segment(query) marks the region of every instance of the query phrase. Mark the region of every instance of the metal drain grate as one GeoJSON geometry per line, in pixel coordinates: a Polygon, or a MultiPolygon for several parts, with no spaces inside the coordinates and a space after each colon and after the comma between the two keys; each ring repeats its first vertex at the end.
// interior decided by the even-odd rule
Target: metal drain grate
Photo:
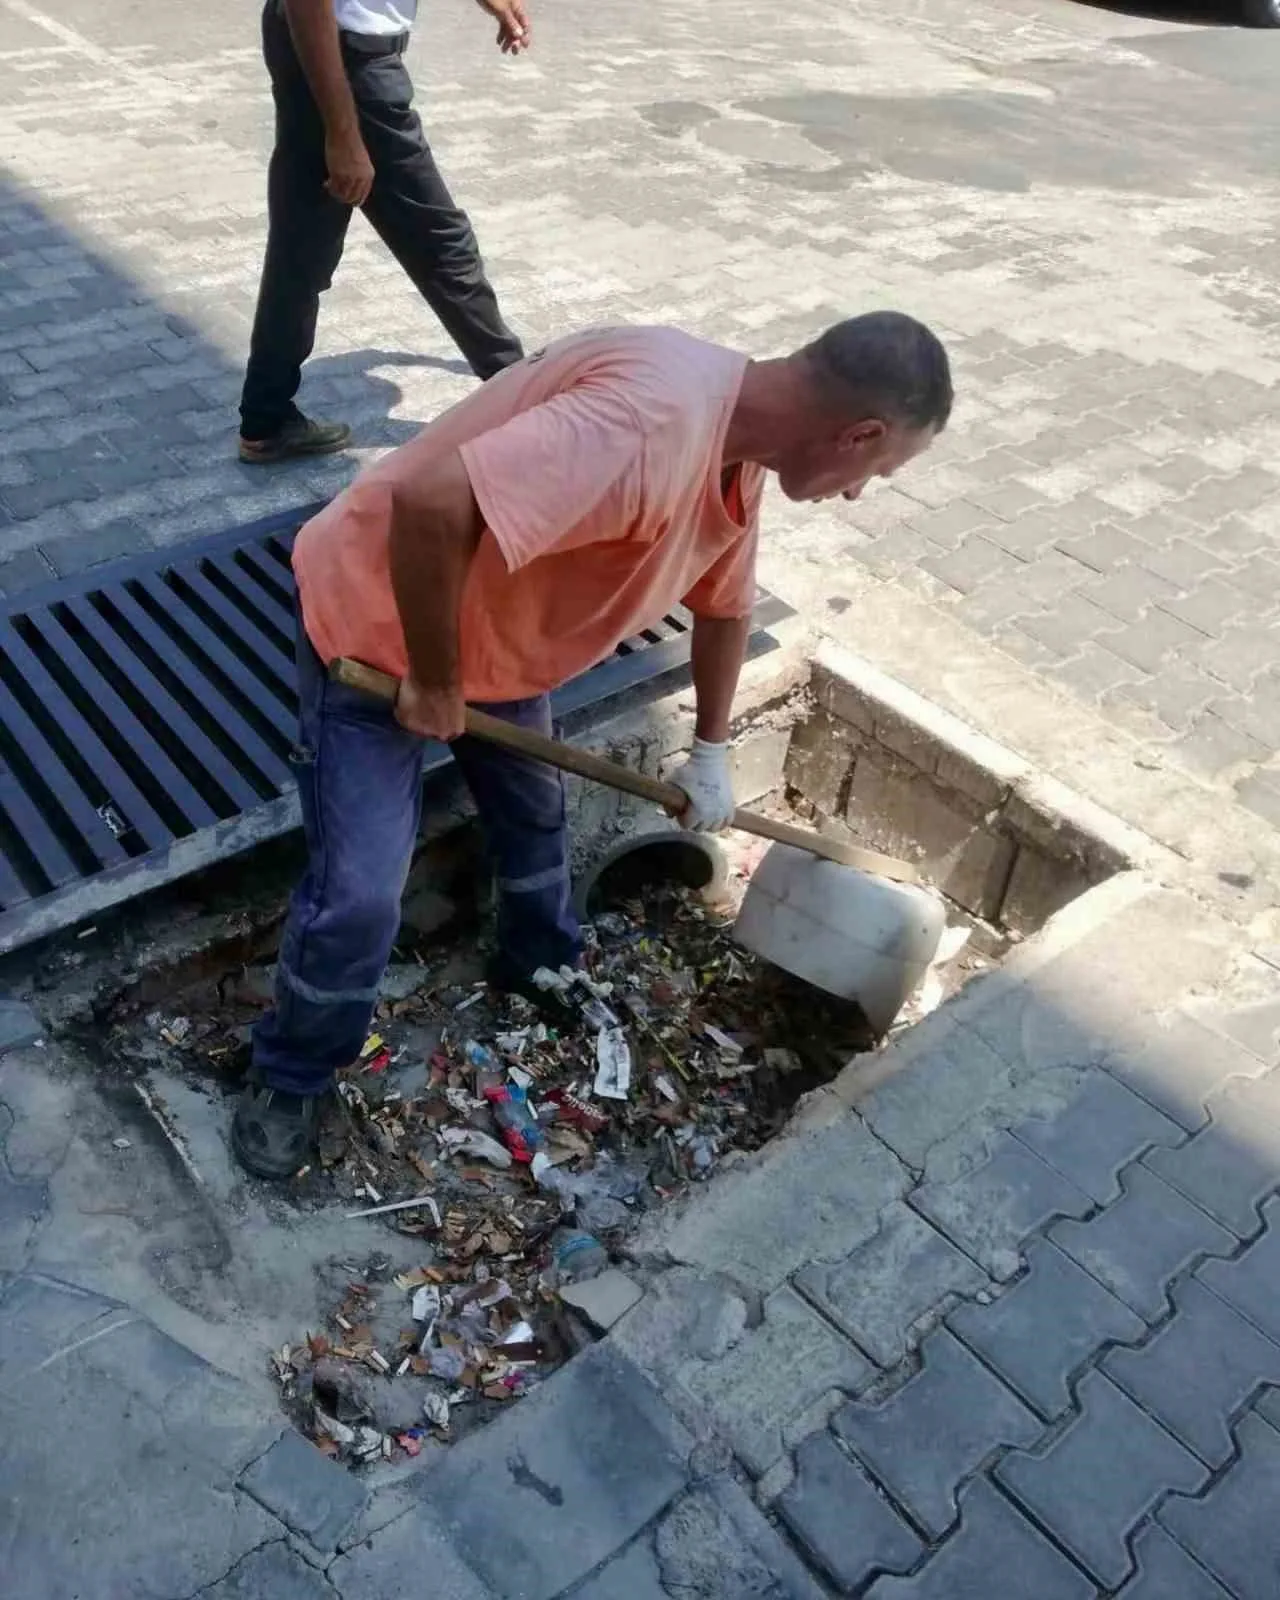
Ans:
{"type": "MultiPolygon", "coordinates": [[[[294,534],[316,505],[172,549],[120,562],[24,595],[0,611],[0,954],[286,831],[299,823],[289,758],[295,736],[296,696],[293,684],[293,582],[289,556],[294,534]]],[[[689,617],[675,613],[555,695],[558,714],[577,713],[688,663],[689,617]]],[[[759,629],[791,613],[778,599],[763,593],[755,618],[759,629]]],[[[430,746],[425,760],[428,772],[449,763],[444,746],[430,746]]]]}

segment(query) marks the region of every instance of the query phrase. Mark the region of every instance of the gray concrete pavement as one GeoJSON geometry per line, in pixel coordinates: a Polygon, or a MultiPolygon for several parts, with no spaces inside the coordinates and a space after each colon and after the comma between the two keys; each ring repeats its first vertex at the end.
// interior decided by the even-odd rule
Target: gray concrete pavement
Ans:
{"type": "MultiPolygon", "coordinates": [[[[1277,575],[1275,176],[1279,125],[1270,83],[1280,39],[1040,0],[920,0],[889,15],[872,5],[743,6],[705,21],[678,5],[569,4],[539,16],[537,47],[525,61],[502,63],[469,5],[432,7],[412,53],[423,111],[449,177],[473,215],[506,307],[530,342],[593,320],[666,318],[752,349],[776,351],[851,307],[901,303],[935,320],[954,346],[962,399],[954,429],[927,466],[851,512],[770,506],[764,577],[856,649],[866,645],[866,612],[895,609],[908,636],[958,634],[997,671],[1022,666],[1049,719],[1055,703],[1096,714],[1171,766],[1225,788],[1269,822],[1280,814],[1277,575]]],[[[305,402],[353,418],[361,442],[350,458],[264,476],[231,460],[234,408],[261,252],[269,105],[251,18],[229,4],[44,6],[9,0],[0,9],[0,157],[7,172],[0,349],[0,588],[11,594],[50,575],[333,492],[366,455],[395,442],[467,388],[455,351],[362,222],[327,303],[305,402]]],[[[916,665],[914,684],[934,695],[947,673],[916,665]]]]}
{"type": "Polygon", "coordinates": [[[1274,1387],[1280,1380],[1280,1323],[1274,1270],[1280,1154],[1272,1108],[1280,1063],[1280,970],[1241,949],[1236,929],[1198,908],[1193,940],[1178,938],[1192,902],[1121,877],[1094,891],[990,979],[980,979],[891,1048],[881,1088],[865,1092],[856,1066],[810,1106],[793,1133],[652,1227],[635,1252],[655,1270],[648,1297],[612,1335],[688,1423],[728,1437],[768,1506],[835,1593],[884,1600],[979,1600],[989,1597],[1260,1600],[1274,1593],[1280,1553],[1268,1511],[1280,1449],[1274,1387]]]}
{"type": "MultiPolygon", "coordinates": [[[[586,321],[663,318],[769,353],[863,304],[901,304],[933,319],[953,343],[962,395],[955,426],[927,466],[852,509],[770,506],[764,578],[835,638],[1172,847],[1165,889],[1132,875],[1103,886],[876,1060],[875,1088],[857,1063],[778,1143],[656,1221],[631,1263],[647,1294],[607,1341],[429,1471],[359,1485],[283,1432],[259,1357],[340,1243],[323,1216],[296,1234],[228,1167],[216,1119],[165,1084],[166,1115],[206,1131],[188,1166],[158,1120],[61,1045],[38,1049],[16,1011],[0,1063],[0,1536],[21,1599],[390,1597],[426,1586],[463,1599],[726,1600],[839,1593],[882,1600],[1275,1600],[1280,1553],[1272,1507],[1279,1478],[1280,1002],[1272,850],[1224,860],[1212,823],[1237,848],[1240,803],[1268,822],[1278,815],[1276,168],[1275,40],[1039,0],[749,6],[717,13],[567,0],[540,16],[535,55],[503,65],[471,8],[436,0],[413,54],[427,120],[515,322],[531,343],[586,321]]],[[[362,441],[349,458],[263,475],[233,461],[234,407],[260,255],[267,98],[249,22],[230,4],[0,0],[0,588],[12,596],[52,576],[320,496],[467,388],[452,349],[361,223],[328,303],[304,401],[353,417],[362,441]]]]}

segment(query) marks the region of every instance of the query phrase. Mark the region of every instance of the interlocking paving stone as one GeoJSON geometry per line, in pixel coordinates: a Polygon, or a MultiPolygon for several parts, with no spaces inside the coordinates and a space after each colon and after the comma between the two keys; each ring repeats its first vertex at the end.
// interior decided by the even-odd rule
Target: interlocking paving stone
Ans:
{"type": "Polygon", "coordinates": [[[1192,1278],[1173,1291],[1175,1315],[1142,1350],[1113,1350],[1101,1364],[1109,1377],[1211,1467],[1222,1466],[1233,1452],[1228,1422],[1263,1382],[1280,1383],[1280,1347],[1241,1317],[1225,1302],[1192,1278]]]}
{"type": "Polygon", "coordinates": [[[1241,1420],[1236,1433],[1240,1457],[1201,1500],[1171,1498],[1158,1513],[1157,1520],[1193,1557],[1218,1578],[1235,1600],[1275,1600],[1280,1583],[1280,1434],[1252,1411],[1241,1420]]]}
{"type": "Polygon", "coordinates": [[[1231,1600],[1224,1589],[1156,1524],[1151,1524],[1140,1533],[1134,1542],[1136,1569],[1134,1575],[1117,1594],[1116,1600],[1231,1600]]]}
{"type": "Polygon", "coordinates": [[[1259,1230],[1259,1208],[1263,1200],[1280,1185],[1280,1072],[1273,1072],[1260,1079],[1234,1082],[1212,1097],[1208,1105],[1212,1123],[1181,1149],[1152,1151],[1143,1159],[1146,1166],[1242,1238],[1259,1230]]]}
{"type": "Polygon", "coordinates": [[[1075,1100],[1048,1119],[1023,1122],[1014,1131],[1015,1137],[1032,1148],[1041,1159],[1098,1202],[1105,1205],[1120,1194],[1119,1171],[1153,1145],[1179,1145],[1186,1135],[1173,1121],[1105,1074],[1093,1073],[1075,1100]]]}
{"type": "Polygon", "coordinates": [[[840,1264],[814,1263],[801,1270],[796,1279],[797,1287],[881,1366],[892,1366],[905,1355],[912,1324],[951,1296],[974,1294],[990,1281],[980,1269],[912,1209],[897,1204],[887,1211],[878,1233],[840,1264]]]}
{"type": "Polygon", "coordinates": [[[954,1522],[956,1487],[998,1447],[1031,1442],[1042,1430],[1034,1415],[946,1330],[941,1328],[923,1342],[921,1370],[890,1398],[876,1406],[852,1401],[833,1418],[834,1430],[913,1517],[935,1538],[954,1522]]]}
{"type": "Polygon", "coordinates": [[[1145,1037],[1136,1048],[1114,1051],[1104,1062],[1107,1071],[1191,1133],[1203,1128],[1208,1120],[1207,1101],[1235,1076],[1256,1077],[1264,1070],[1262,1060],[1241,1045],[1183,1013],[1177,1012],[1163,1031],[1145,1037]]]}
{"type": "Polygon", "coordinates": [[[1125,1171],[1122,1198],[1086,1223],[1069,1222],[1056,1223],[1048,1235],[1055,1244],[1149,1322],[1155,1322],[1164,1314],[1170,1281],[1204,1255],[1228,1255],[1237,1245],[1232,1235],[1139,1164],[1125,1171]]]}
{"type": "Polygon", "coordinates": [[[1072,1398],[1067,1378],[1111,1342],[1136,1342],[1147,1330],[1141,1318],[1047,1240],[1037,1240],[1027,1249],[1028,1274],[989,1306],[972,1304],[961,1307],[948,1318],[948,1326],[1048,1421],[1058,1418],[1070,1408],[1072,1398]]]}
{"type": "Polygon", "coordinates": [[[1263,1208],[1265,1231],[1233,1261],[1215,1261],[1203,1263],[1194,1276],[1275,1341],[1280,1344],[1280,1199],[1272,1199],[1263,1208]]]}
{"type": "Polygon", "coordinates": [[[960,1526],[913,1578],[881,1577],[868,1592],[868,1600],[993,1600],[1004,1584],[1002,1600],[1094,1600],[1095,1586],[988,1482],[979,1477],[960,1493],[960,1526]]]}
{"type": "Polygon", "coordinates": [[[322,1455],[314,1445],[290,1428],[270,1449],[244,1472],[239,1486],[293,1531],[302,1535],[320,1550],[334,1550],[363,1506],[367,1493],[357,1478],[322,1455]]]}
{"type": "Polygon", "coordinates": [[[1018,1270],[1020,1244],[1056,1217],[1084,1217],[1092,1207],[1090,1198],[1008,1134],[1001,1136],[989,1161],[952,1182],[920,1185],[910,1196],[910,1203],[997,1278],[1008,1278],[1018,1270]]]}
{"type": "Polygon", "coordinates": [[[796,1453],[796,1478],[777,1502],[777,1511],[810,1558],[819,1565],[843,1593],[851,1593],[877,1571],[908,1572],[925,1550],[920,1538],[849,1459],[827,1431],[805,1440],[796,1453]]]}
{"type": "Polygon", "coordinates": [[[1194,1494],[1208,1478],[1208,1469],[1096,1370],[1082,1378],[1078,1391],[1080,1415],[1041,1452],[1011,1454],[996,1467],[995,1476],[1105,1588],[1122,1584],[1131,1566],[1125,1539],[1170,1488],[1194,1494]]]}

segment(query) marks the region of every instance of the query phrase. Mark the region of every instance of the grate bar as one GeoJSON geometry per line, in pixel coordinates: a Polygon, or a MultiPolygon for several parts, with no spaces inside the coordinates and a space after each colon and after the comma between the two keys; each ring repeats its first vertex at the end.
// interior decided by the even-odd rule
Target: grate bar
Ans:
{"type": "Polygon", "coordinates": [[[13,832],[13,837],[4,841],[4,851],[27,894],[41,893],[71,882],[82,875],[67,849],[56,834],[38,801],[29,791],[18,774],[8,762],[0,758],[0,807],[13,832]]]}
{"type": "MultiPolygon", "coordinates": [[[[295,628],[291,546],[296,529],[318,505],[192,542],[173,552],[147,552],[0,604],[0,952],[70,925],[144,889],[193,872],[298,826],[299,806],[289,760],[296,737],[295,628]]],[[[689,657],[691,618],[680,608],[552,696],[556,716],[573,715],[686,669],[689,657]]],[[[753,656],[776,646],[760,629],[790,613],[778,600],[762,595],[749,650],[753,656]]],[[[446,746],[428,744],[423,772],[444,773],[452,762],[446,746]]]]}
{"type": "Polygon", "coordinates": [[[4,815],[0,812],[0,903],[8,913],[12,909],[20,913],[35,897],[32,891],[20,877],[9,859],[8,848],[4,842],[5,835],[9,832],[12,826],[4,815]]]}
{"type": "Polygon", "coordinates": [[[198,567],[176,569],[166,576],[166,585],[188,613],[192,608],[185,601],[191,595],[201,607],[205,607],[235,641],[237,651],[255,673],[260,675],[286,707],[291,740],[296,731],[297,698],[292,651],[288,653],[272,648],[273,642],[264,635],[246,633],[244,615],[198,567]]]}
{"type": "Polygon", "coordinates": [[[269,606],[273,619],[291,643],[294,635],[294,601],[292,585],[286,583],[284,574],[255,548],[247,547],[238,551],[224,566],[226,573],[249,598],[260,606],[269,606]]]}
{"type": "Polygon", "coordinates": [[[163,808],[171,813],[170,834],[183,834],[217,823],[220,815],[200,793],[105,678],[93,671],[75,644],[51,613],[29,612],[29,618],[73,682],[92,681],[92,700],[104,715],[114,740],[136,757],[135,771],[152,775],[165,798],[172,803],[163,808]]]}
{"type": "Polygon", "coordinates": [[[264,795],[228,758],[182,702],[137,654],[121,647],[122,639],[87,598],[68,602],[68,610],[83,631],[98,647],[99,671],[109,662],[129,686],[139,717],[150,717],[157,729],[162,728],[175,760],[181,766],[185,760],[208,775],[208,796],[218,815],[226,817],[254,806],[264,795]]]}
{"type": "MultiPolygon", "coordinates": [[[[203,710],[224,727],[239,725],[236,732],[237,754],[260,773],[268,788],[279,794],[293,780],[286,757],[293,740],[286,735],[283,750],[268,744],[254,724],[243,716],[244,704],[225,691],[217,676],[201,671],[198,675],[204,702],[203,710]]],[[[107,601],[175,675],[187,679],[197,675],[199,665],[184,655],[179,661],[171,659],[176,648],[171,638],[122,585],[102,591],[107,601]]]]}
{"type": "Polygon", "coordinates": [[[10,625],[0,625],[0,651],[40,703],[47,715],[74,748],[103,795],[103,804],[113,803],[129,822],[131,831],[146,849],[159,849],[170,839],[170,830],[71,699],[61,689],[38,658],[10,625]]]}
{"type": "Polygon", "coordinates": [[[206,560],[200,564],[201,572],[210,585],[218,589],[240,617],[239,630],[251,628],[291,660],[295,637],[295,627],[292,609],[286,610],[275,604],[269,593],[262,591],[252,592],[245,576],[230,563],[206,560]]]}
{"type": "MultiPolygon", "coordinates": [[[[26,784],[42,787],[45,792],[38,804],[52,831],[65,841],[69,832],[80,842],[81,861],[75,872],[94,871],[121,864],[128,855],[101,813],[89,800],[77,784],[66,782],[66,766],[44,731],[37,727],[6,685],[0,684],[0,725],[4,730],[4,741],[16,739],[19,753],[12,758],[18,766],[32,769],[26,784]]],[[[67,851],[74,856],[76,846],[68,841],[67,851]]]]}
{"type": "Polygon", "coordinates": [[[177,590],[157,578],[149,580],[131,580],[126,589],[146,609],[150,622],[168,636],[193,671],[201,674],[208,672],[225,680],[224,696],[233,707],[245,712],[260,731],[272,756],[283,761],[296,741],[296,712],[283,697],[270,692],[248,664],[242,651],[233,649],[206,624],[192,607],[176,605],[177,590]]]}

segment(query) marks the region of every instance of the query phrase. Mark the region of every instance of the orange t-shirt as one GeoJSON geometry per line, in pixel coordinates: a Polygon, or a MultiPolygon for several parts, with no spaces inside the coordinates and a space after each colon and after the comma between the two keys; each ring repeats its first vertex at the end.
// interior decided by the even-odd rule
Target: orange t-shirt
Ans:
{"type": "Polygon", "coordinates": [[[406,650],[388,570],[392,490],[445,452],[460,450],[485,526],[466,581],[460,620],[461,685],[468,701],[520,699],[549,690],[591,667],[682,602],[695,614],[717,619],[744,616],[752,609],[762,467],[743,465],[727,502],[721,479],[724,439],[747,363],[739,354],[668,328],[616,328],[571,335],[497,375],[359,477],[299,532],[293,558],[308,636],[324,662],[346,655],[400,677],[407,672],[406,650]]]}

